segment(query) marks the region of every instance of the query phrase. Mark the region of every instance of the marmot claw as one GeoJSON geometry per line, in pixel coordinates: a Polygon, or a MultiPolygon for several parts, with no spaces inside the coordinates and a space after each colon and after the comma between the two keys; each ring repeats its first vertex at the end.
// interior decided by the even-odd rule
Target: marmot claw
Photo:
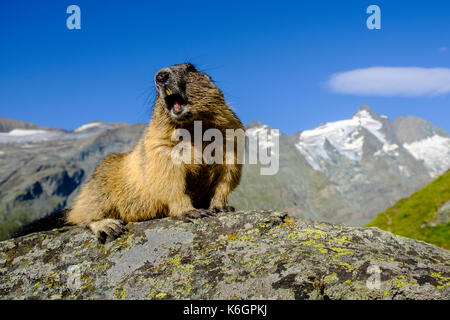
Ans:
{"type": "Polygon", "coordinates": [[[122,220],[114,219],[106,219],[91,223],[89,227],[97,237],[100,243],[104,244],[108,241],[112,241],[121,236],[125,232],[127,231],[125,224],[122,220]]]}
{"type": "Polygon", "coordinates": [[[222,207],[214,207],[210,210],[213,211],[214,213],[225,212],[234,212],[235,210],[236,209],[232,206],[226,205],[222,207]]]}
{"type": "Polygon", "coordinates": [[[192,220],[203,218],[207,217],[212,216],[216,213],[211,210],[205,209],[195,209],[183,213],[180,218],[182,220],[186,222],[192,222],[192,220]]]}

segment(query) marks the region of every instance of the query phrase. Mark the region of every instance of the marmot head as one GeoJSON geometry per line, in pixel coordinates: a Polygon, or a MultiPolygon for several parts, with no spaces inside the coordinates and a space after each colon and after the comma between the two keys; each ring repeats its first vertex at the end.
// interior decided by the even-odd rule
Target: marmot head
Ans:
{"type": "Polygon", "coordinates": [[[164,68],[157,72],[154,78],[157,90],[156,107],[162,108],[161,112],[166,115],[174,122],[180,124],[193,121],[199,119],[206,119],[213,117],[214,113],[219,112],[225,105],[224,97],[222,93],[207,74],[200,72],[190,63],[186,63],[164,68]]]}

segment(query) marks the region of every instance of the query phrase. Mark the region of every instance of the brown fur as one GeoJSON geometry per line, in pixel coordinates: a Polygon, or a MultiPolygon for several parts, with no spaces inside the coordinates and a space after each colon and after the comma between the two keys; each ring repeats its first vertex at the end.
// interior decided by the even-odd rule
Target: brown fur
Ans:
{"type": "MultiPolygon", "coordinates": [[[[193,120],[201,120],[203,131],[209,128],[217,128],[225,135],[225,129],[244,129],[241,122],[225,102],[223,94],[207,75],[198,71],[190,64],[182,64],[163,69],[171,73],[173,80],[168,86],[186,97],[185,109],[189,111],[189,119],[178,119],[173,117],[166,102],[164,91],[159,86],[151,121],[144,134],[134,149],[127,153],[109,155],[98,165],[91,180],[83,186],[81,192],[67,217],[69,223],[89,228],[100,238],[115,239],[123,230],[119,220],[126,222],[141,221],[159,217],[168,216],[178,219],[195,218],[206,215],[200,209],[208,209],[207,214],[228,209],[227,196],[240,182],[242,165],[238,164],[175,164],[171,158],[171,151],[178,142],[171,139],[172,135],[177,128],[188,129],[193,140],[193,120]]],[[[236,147],[234,151],[236,157],[236,147]]]]}

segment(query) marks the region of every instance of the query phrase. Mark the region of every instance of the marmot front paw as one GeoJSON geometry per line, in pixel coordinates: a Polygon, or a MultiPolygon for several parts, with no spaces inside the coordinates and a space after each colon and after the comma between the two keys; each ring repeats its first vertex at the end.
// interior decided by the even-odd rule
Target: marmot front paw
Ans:
{"type": "Polygon", "coordinates": [[[178,218],[181,220],[186,222],[190,222],[193,220],[211,216],[214,216],[215,214],[216,213],[212,211],[207,209],[195,209],[193,210],[187,211],[181,214],[182,215],[178,218]]]}
{"type": "Polygon", "coordinates": [[[215,212],[213,213],[226,212],[234,212],[235,210],[236,209],[232,206],[226,205],[222,207],[215,207],[211,208],[211,211],[215,212]]]}
{"type": "Polygon", "coordinates": [[[127,230],[125,226],[126,223],[124,221],[116,219],[102,219],[104,220],[97,221],[90,224],[89,227],[92,231],[97,237],[100,243],[104,244],[106,242],[113,241],[121,235],[127,230]]]}

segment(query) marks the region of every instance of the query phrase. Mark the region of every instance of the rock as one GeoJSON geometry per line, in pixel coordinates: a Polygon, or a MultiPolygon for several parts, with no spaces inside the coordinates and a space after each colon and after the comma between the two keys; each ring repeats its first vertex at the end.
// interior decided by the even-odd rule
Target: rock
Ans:
{"type": "Polygon", "coordinates": [[[375,228],[359,228],[298,220],[294,221],[284,213],[272,211],[252,211],[222,214],[189,223],[180,222],[167,218],[129,224],[129,232],[115,241],[102,246],[88,230],[75,227],[68,227],[0,242],[0,298],[7,299],[389,299],[450,299],[450,254],[447,250],[422,242],[394,235],[375,228]]]}
{"type": "Polygon", "coordinates": [[[439,208],[436,215],[436,219],[428,223],[427,225],[433,227],[440,225],[444,225],[450,222],[450,201],[447,201],[439,208]]]}

